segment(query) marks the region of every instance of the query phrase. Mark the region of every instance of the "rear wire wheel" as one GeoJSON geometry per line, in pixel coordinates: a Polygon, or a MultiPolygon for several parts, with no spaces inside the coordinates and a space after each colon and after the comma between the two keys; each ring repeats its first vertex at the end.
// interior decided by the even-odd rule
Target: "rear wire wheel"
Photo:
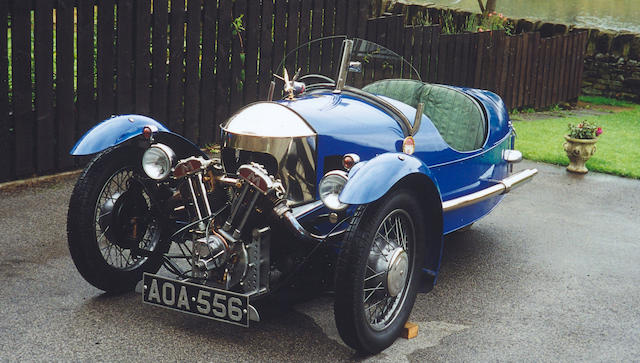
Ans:
{"type": "Polygon", "coordinates": [[[334,309],[337,328],[343,340],[351,347],[362,353],[375,354],[390,346],[400,334],[409,316],[416,297],[425,235],[422,209],[408,191],[398,190],[371,205],[359,207],[349,227],[336,267],[336,289],[334,309]]]}
{"type": "Polygon", "coordinates": [[[162,263],[162,255],[166,250],[167,243],[163,240],[162,219],[150,193],[141,183],[137,176],[141,173],[132,149],[114,148],[99,154],[88,164],[75,186],[70,199],[67,223],[67,230],[69,247],[72,258],[81,275],[90,283],[101,290],[115,293],[133,290],[145,271],[156,273],[162,263]]]}

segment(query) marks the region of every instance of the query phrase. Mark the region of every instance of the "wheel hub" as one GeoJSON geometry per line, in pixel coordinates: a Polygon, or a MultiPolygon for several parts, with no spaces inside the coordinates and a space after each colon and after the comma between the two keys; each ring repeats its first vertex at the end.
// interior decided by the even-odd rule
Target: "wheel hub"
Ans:
{"type": "Polygon", "coordinates": [[[100,209],[101,217],[98,221],[102,230],[106,230],[106,237],[114,244],[125,249],[130,249],[138,245],[146,233],[148,225],[147,217],[148,211],[148,207],[145,199],[140,193],[132,190],[129,190],[123,193],[115,193],[104,203],[100,209]]]}
{"type": "Polygon", "coordinates": [[[387,287],[388,293],[391,297],[395,297],[401,292],[405,285],[408,274],[408,267],[409,263],[407,254],[403,248],[398,247],[393,252],[387,270],[387,287]]]}

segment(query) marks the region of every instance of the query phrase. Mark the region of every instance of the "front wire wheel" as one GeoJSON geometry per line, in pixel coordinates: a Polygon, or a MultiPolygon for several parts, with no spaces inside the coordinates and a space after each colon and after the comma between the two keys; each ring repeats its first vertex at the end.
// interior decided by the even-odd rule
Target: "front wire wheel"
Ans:
{"type": "Polygon", "coordinates": [[[336,295],[334,308],[337,328],[342,338],[349,346],[363,353],[374,354],[390,346],[400,334],[403,327],[409,316],[416,297],[425,234],[422,209],[408,191],[400,190],[371,205],[359,207],[350,226],[337,262],[336,273],[336,295]]]}
{"type": "Polygon", "coordinates": [[[114,293],[123,292],[132,290],[141,278],[144,271],[156,273],[163,261],[162,256],[168,246],[163,237],[163,226],[162,217],[154,204],[152,197],[138,177],[140,171],[136,161],[140,160],[131,149],[121,148],[113,148],[98,154],[86,167],[75,186],[70,199],[67,222],[68,242],[71,256],[79,272],[89,283],[102,290],[114,293]]]}
{"type": "Polygon", "coordinates": [[[150,212],[151,200],[145,189],[129,192],[132,187],[134,172],[132,166],[128,165],[117,171],[106,181],[100,193],[96,204],[94,213],[96,241],[101,254],[106,264],[116,269],[123,270],[132,270],[144,264],[148,258],[140,253],[151,252],[157,246],[160,235],[159,222],[150,212]],[[135,202],[130,204],[129,210],[124,213],[123,202],[117,202],[120,198],[127,195],[131,198],[135,198],[135,202]],[[114,232],[113,228],[121,228],[121,233],[114,232]],[[129,217],[129,221],[122,220],[129,217]]]}

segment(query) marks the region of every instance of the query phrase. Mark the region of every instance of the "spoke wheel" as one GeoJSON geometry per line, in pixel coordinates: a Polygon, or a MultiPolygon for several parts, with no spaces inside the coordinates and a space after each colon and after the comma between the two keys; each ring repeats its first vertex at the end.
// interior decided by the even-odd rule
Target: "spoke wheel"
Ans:
{"type": "Polygon", "coordinates": [[[105,183],[98,197],[94,212],[95,220],[94,224],[97,244],[104,261],[114,268],[122,270],[129,270],[137,268],[148,259],[139,252],[152,251],[158,243],[160,230],[158,219],[152,215],[150,197],[144,189],[137,187],[132,187],[132,183],[137,183],[134,179],[134,172],[132,166],[126,166],[113,174],[105,183]]]}
{"type": "Polygon", "coordinates": [[[334,308],[337,327],[343,340],[351,347],[363,353],[375,354],[392,344],[399,335],[410,314],[416,296],[425,235],[422,210],[413,197],[406,191],[400,190],[371,205],[359,207],[352,221],[339,256],[336,271],[336,295],[334,308]]]}
{"type": "Polygon", "coordinates": [[[74,187],[69,205],[67,228],[69,247],[72,258],[81,275],[94,286],[108,292],[123,292],[132,290],[141,278],[144,271],[157,272],[162,262],[162,255],[167,249],[168,244],[163,241],[162,218],[153,203],[153,199],[150,194],[137,178],[139,172],[133,150],[116,148],[108,150],[96,156],[87,166],[74,187]]]}

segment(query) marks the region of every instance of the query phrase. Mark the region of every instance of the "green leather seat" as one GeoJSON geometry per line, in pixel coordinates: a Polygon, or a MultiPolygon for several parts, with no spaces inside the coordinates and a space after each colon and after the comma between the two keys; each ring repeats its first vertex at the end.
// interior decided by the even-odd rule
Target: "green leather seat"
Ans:
{"type": "Polygon", "coordinates": [[[424,103],[424,114],[429,117],[445,141],[454,149],[460,151],[469,151],[478,149],[483,146],[487,131],[487,127],[482,110],[475,100],[462,92],[455,89],[440,85],[423,83],[415,80],[391,79],[376,82],[363,87],[364,91],[398,100],[415,108],[420,102],[424,103]]]}
{"type": "Polygon", "coordinates": [[[402,102],[415,108],[419,102],[420,91],[425,84],[417,80],[399,79],[386,79],[369,84],[362,88],[362,90],[373,94],[385,96],[402,102]]]}

